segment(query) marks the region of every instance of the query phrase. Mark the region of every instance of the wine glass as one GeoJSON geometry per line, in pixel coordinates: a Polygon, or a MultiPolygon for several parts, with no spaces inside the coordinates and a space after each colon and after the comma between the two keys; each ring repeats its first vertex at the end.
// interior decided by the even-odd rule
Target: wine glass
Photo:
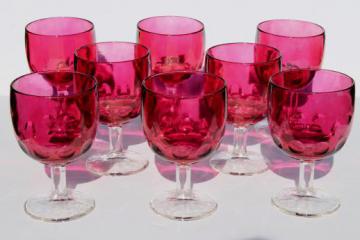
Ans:
{"type": "Polygon", "coordinates": [[[149,52],[147,48],[140,44],[125,42],[103,42],[83,46],[75,51],[75,67],[76,71],[82,72],[93,76],[97,79],[98,83],[100,118],[100,123],[107,125],[109,128],[109,150],[103,153],[100,153],[89,158],[87,162],[87,168],[94,173],[101,175],[127,175],[136,173],[146,168],[149,162],[139,153],[124,149],[122,138],[122,126],[140,114],[141,100],[141,82],[149,75],[149,52]]]}
{"type": "Polygon", "coordinates": [[[138,32],[138,43],[145,45],[151,52],[152,72],[153,74],[157,73],[187,70],[199,70],[202,66],[204,55],[204,43],[205,39],[204,24],[198,20],[186,17],[176,16],[157,16],[144,19],[138,22],[137,26],[138,32]]]}
{"type": "Polygon", "coordinates": [[[176,179],[178,187],[175,191],[159,196],[151,201],[150,206],[156,213],[168,218],[176,220],[191,220],[203,218],[216,210],[218,204],[206,196],[200,195],[192,190],[191,175],[191,164],[198,162],[218,148],[225,129],[226,107],[226,93],[225,82],[221,78],[211,74],[200,72],[184,71],[152,75],[143,82],[143,94],[142,117],[144,132],[150,147],[159,155],[176,164],[176,179]]]}
{"type": "Polygon", "coordinates": [[[51,17],[48,18],[36,20],[28,24],[25,29],[26,52],[29,66],[32,72],[43,71],[56,71],[65,70],[72,71],[74,67],[73,65],[74,59],[74,51],[81,46],[95,42],[95,35],[93,23],[84,19],[72,17],[51,17]]]}
{"type": "Polygon", "coordinates": [[[72,220],[85,215],[95,208],[95,203],[93,199],[88,199],[71,190],[66,187],[66,180],[65,165],[74,161],[76,157],[87,151],[91,146],[95,136],[98,116],[97,105],[97,91],[95,79],[90,76],[73,72],[63,71],[61,72],[41,72],[28,74],[20,77],[13,81],[11,85],[10,96],[11,116],[17,140],[21,148],[27,155],[51,168],[51,175],[54,185],[54,189],[49,196],[39,197],[28,199],[25,203],[25,210],[31,217],[45,221],[51,221],[55,222],[72,220]]]}
{"type": "Polygon", "coordinates": [[[299,174],[299,180],[296,188],[286,189],[272,198],[272,203],[285,212],[299,216],[319,216],[333,212],[338,209],[340,205],[339,200],[313,187],[314,171],[316,161],[329,157],[342,148],[349,134],[353,118],[354,108],[355,86],[352,78],[342,73],[328,70],[313,70],[299,69],[297,70],[289,70],[273,75],[270,80],[268,102],[268,121],[274,143],[288,155],[300,161],[299,174]]]}
{"type": "Polygon", "coordinates": [[[268,45],[278,49],[282,56],[282,70],[297,68],[320,68],[324,52],[325,36],[325,31],[323,27],[314,23],[300,20],[282,19],[277,19],[273,20],[269,20],[259,23],[257,27],[257,38],[255,42],[268,45]]]}
{"type": "Polygon", "coordinates": [[[214,168],[223,173],[235,175],[250,175],[263,172],[269,168],[260,153],[247,150],[247,132],[248,128],[261,120],[265,118],[267,109],[267,89],[270,76],[280,70],[281,59],[279,51],[274,48],[264,45],[252,43],[229,43],[215,46],[211,48],[207,51],[205,65],[206,71],[224,78],[227,85],[228,102],[227,107],[228,112],[227,121],[234,126],[234,140],[232,149],[218,152],[213,158],[210,163],[214,168]]]}

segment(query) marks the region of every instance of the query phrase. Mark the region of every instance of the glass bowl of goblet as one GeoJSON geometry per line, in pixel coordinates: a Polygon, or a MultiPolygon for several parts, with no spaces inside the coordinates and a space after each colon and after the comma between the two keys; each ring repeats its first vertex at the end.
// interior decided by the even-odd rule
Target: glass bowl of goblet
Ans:
{"type": "Polygon", "coordinates": [[[151,63],[152,74],[176,71],[193,70],[193,71],[201,69],[203,63],[204,55],[205,37],[204,24],[198,20],[192,18],[180,16],[155,16],[138,21],[137,28],[138,43],[145,45],[151,52],[151,63]]]}
{"type": "Polygon", "coordinates": [[[25,39],[27,58],[30,69],[34,72],[41,71],[72,71],[74,68],[74,51],[78,48],[84,45],[93,43],[95,40],[95,32],[93,23],[85,19],[73,17],[49,17],[51,18],[38,19],[26,25],[25,32],[25,39]]]}
{"type": "Polygon", "coordinates": [[[262,44],[274,47],[280,51],[282,58],[282,70],[302,68],[308,68],[317,69],[321,67],[321,65],[324,53],[325,43],[325,29],[321,26],[315,23],[301,20],[289,19],[274,19],[262,22],[257,25],[257,31],[256,42],[262,44]]]}

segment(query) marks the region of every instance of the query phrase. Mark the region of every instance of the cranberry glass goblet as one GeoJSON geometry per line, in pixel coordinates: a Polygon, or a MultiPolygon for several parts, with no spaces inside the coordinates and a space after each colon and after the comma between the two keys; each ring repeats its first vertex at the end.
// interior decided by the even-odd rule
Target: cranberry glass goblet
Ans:
{"type": "Polygon", "coordinates": [[[146,168],[148,164],[147,160],[139,154],[125,149],[123,145],[122,136],[122,126],[140,114],[141,102],[141,82],[149,75],[149,52],[147,48],[139,44],[124,42],[103,42],[84,46],[75,51],[75,69],[80,72],[92,75],[97,79],[98,83],[100,118],[100,122],[109,127],[109,151],[92,157],[87,162],[87,168],[94,173],[101,175],[127,175],[136,173],[146,168]]]}
{"type": "Polygon", "coordinates": [[[257,43],[265,44],[278,49],[282,56],[282,70],[298,68],[312,68],[316,69],[321,67],[324,50],[325,38],[325,29],[319,25],[310,22],[297,20],[290,20],[280,19],[278,20],[270,20],[259,23],[257,27],[257,43]]]}
{"type": "Polygon", "coordinates": [[[78,218],[87,214],[96,206],[94,200],[83,197],[77,193],[72,191],[66,187],[66,178],[65,165],[73,161],[77,157],[87,151],[91,146],[95,136],[98,117],[96,81],[93,77],[79,73],[64,72],[43,72],[28,74],[18,78],[12,82],[10,93],[11,116],[17,140],[21,148],[27,155],[51,168],[51,176],[55,187],[49,196],[28,199],[25,204],[25,212],[34,218],[46,221],[66,221],[78,218]]]}
{"type": "Polygon", "coordinates": [[[247,129],[259,121],[265,118],[267,110],[267,91],[269,79],[271,75],[280,71],[281,60],[279,51],[274,48],[265,45],[250,43],[230,43],[214,46],[207,51],[205,68],[207,72],[220,76],[226,81],[228,98],[227,111],[228,109],[227,121],[234,126],[234,143],[231,151],[219,151],[213,158],[210,163],[214,168],[223,173],[235,175],[250,175],[263,172],[269,168],[260,153],[247,150],[247,129]]]}
{"type": "Polygon", "coordinates": [[[204,42],[205,40],[204,27],[203,23],[195,19],[177,16],[158,16],[140,20],[137,25],[138,31],[138,42],[148,47],[151,53],[152,71],[153,74],[157,73],[187,70],[199,70],[202,66],[204,55],[204,42]]]}
{"type": "Polygon", "coordinates": [[[355,87],[353,79],[348,76],[338,72],[327,70],[308,70],[300,69],[281,72],[272,76],[270,80],[268,102],[268,119],[272,137],[277,146],[290,156],[300,161],[299,180],[295,189],[286,189],[272,198],[272,203],[285,212],[300,216],[318,216],[330,213],[338,209],[340,205],[338,200],[318,190],[313,187],[315,161],[323,159],[332,155],[342,148],[349,134],[353,118],[354,108],[355,87]]]}
{"type": "Polygon", "coordinates": [[[191,164],[199,161],[217,149],[224,133],[226,113],[226,93],[225,82],[221,78],[214,75],[201,72],[185,71],[152,75],[143,82],[143,94],[142,117],[144,132],[150,147],[159,155],[176,164],[176,178],[178,189],[168,194],[162,195],[152,200],[150,204],[152,209],[158,214],[174,220],[192,220],[204,217],[216,210],[217,204],[207,196],[199,195],[192,190],[191,175],[191,164]]]}
{"type": "Polygon", "coordinates": [[[95,41],[94,26],[90,21],[84,19],[72,17],[52,17],[33,21],[26,26],[25,36],[27,57],[30,68],[33,72],[42,71],[56,71],[67,70],[72,71],[74,67],[73,65],[74,59],[74,51],[81,46],[92,43],[95,41]]]}

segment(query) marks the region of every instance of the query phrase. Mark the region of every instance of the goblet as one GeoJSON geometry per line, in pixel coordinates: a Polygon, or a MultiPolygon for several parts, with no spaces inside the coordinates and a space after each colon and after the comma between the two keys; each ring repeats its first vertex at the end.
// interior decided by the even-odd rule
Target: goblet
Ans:
{"type": "Polygon", "coordinates": [[[227,85],[228,103],[227,108],[228,112],[227,121],[234,126],[234,141],[232,150],[222,151],[218,152],[210,162],[211,166],[223,173],[235,175],[250,175],[263,172],[268,168],[261,154],[254,151],[247,151],[247,129],[256,123],[265,118],[267,110],[267,89],[270,76],[279,71],[281,62],[279,51],[274,48],[264,45],[252,43],[230,43],[214,46],[207,51],[205,68],[207,72],[217,75],[225,79],[227,85]]]}
{"type": "Polygon", "coordinates": [[[109,128],[109,138],[110,142],[108,151],[91,157],[87,162],[87,168],[94,173],[101,175],[127,175],[136,173],[146,168],[148,164],[147,160],[137,152],[127,150],[123,147],[122,134],[122,126],[140,114],[141,100],[141,82],[149,75],[149,52],[147,48],[139,44],[124,42],[103,42],[83,46],[75,51],[75,69],[80,72],[92,75],[97,79],[98,83],[100,118],[100,123],[107,125],[109,128]]]}
{"type": "Polygon", "coordinates": [[[151,52],[152,72],[153,74],[157,73],[187,70],[199,70],[202,66],[204,55],[204,46],[205,36],[203,23],[195,19],[178,16],[158,16],[144,19],[138,22],[137,26],[138,32],[138,43],[145,45],[151,52]]]}
{"type": "Polygon", "coordinates": [[[338,209],[340,205],[339,200],[314,188],[313,185],[315,162],[333,155],[342,148],[349,134],[353,118],[354,108],[355,87],[353,79],[345,74],[328,70],[312,70],[301,69],[297,70],[290,70],[278,73],[271,77],[269,88],[268,105],[268,121],[274,143],[288,155],[300,161],[299,174],[299,180],[296,188],[284,190],[272,198],[272,203],[285,212],[300,216],[319,216],[333,212],[338,209]]]}
{"type": "Polygon", "coordinates": [[[91,146],[96,133],[98,113],[97,108],[97,92],[95,79],[90,76],[79,73],[62,71],[63,72],[41,72],[24,75],[13,81],[11,85],[10,96],[11,116],[17,140],[21,148],[27,155],[51,168],[51,175],[54,185],[54,189],[49,196],[28,199],[25,204],[25,210],[31,217],[46,221],[66,221],[78,218],[87,214],[96,206],[94,200],[83,197],[77,193],[72,191],[66,187],[66,180],[65,165],[73,161],[77,157],[87,151],[91,146]]]}
{"type": "Polygon", "coordinates": [[[184,71],[152,75],[143,82],[143,94],[142,117],[144,132],[150,147],[159,155],[176,164],[176,178],[178,189],[168,194],[161,195],[150,202],[151,207],[156,213],[168,218],[176,220],[190,220],[199,219],[210,214],[217,208],[217,204],[207,196],[200,195],[192,190],[191,175],[191,164],[199,161],[217,149],[224,133],[226,113],[226,93],[225,82],[221,78],[214,75],[201,72],[184,71]]]}
{"type": "Polygon", "coordinates": [[[305,21],[286,19],[278,19],[274,20],[270,20],[259,23],[257,27],[257,38],[255,42],[268,45],[278,49],[282,56],[282,70],[297,68],[320,68],[324,52],[325,36],[325,32],[324,28],[317,24],[305,21]]]}
{"type": "Polygon", "coordinates": [[[43,71],[54,71],[67,70],[72,71],[74,67],[73,65],[74,59],[74,51],[78,48],[84,45],[89,44],[94,42],[95,38],[94,26],[92,22],[84,19],[72,17],[53,17],[49,18],[41,19],[32,22],[27,25],[25,31],[25,38],[28,63],[32,72],[43,71]]]}

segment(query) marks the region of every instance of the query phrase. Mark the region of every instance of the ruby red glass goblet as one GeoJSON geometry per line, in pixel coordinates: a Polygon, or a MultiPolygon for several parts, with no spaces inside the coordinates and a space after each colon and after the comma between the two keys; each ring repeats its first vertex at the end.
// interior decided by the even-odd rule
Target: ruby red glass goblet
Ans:
{"type": "Polygon", "coordinates": [[[225,82],[221,78],[214,75],[201,72],[184,71],[183,72],[164,73],[150,76],[143,83],[143,94],[142,117],[144,132],[150,147],[159,155],[176,164],[176,179],[178,187],[175,191],[159,196],[151,201],[150,206],[156,213],[168,218],[176,220],[190,220],[199,219],[212,213],[217,208],[217,204],[207,196],[200,195],[192,190],[191,175],[191,164],[198,162],[218,148],[221,139],[224,133],[226,116],[226,93],[225,82]]]}
{"type": "Polygon", "coordinates": [[[199,70],[202,66],[204,55],[204,46],[205,36],[203,23],[195,19],[177,16],[158,16],[144,19],[138,22],[137,26],[138,32],[138,43],[142,44],[149,48],[151,54],[152,72],[153,74],[157,73],[186,70],[199,70]]]}
{"type": "Polygon", "coordinates": [[[140,114],[141,100],[141,82],[149,75],[149,52],[147,48],[140,44],[124,42],[103,42],[83,46],[75,51],[75,69],[80,72],[92,75],[97,79],[98,83],[100,118],[100,123],[107,125],[109,128],[109,151],[90,157],[87,162],[87,168],[94,173],[101,175],[127,175],[136,173],[146,168],[149,162],[141,154],[125,149],[123,145],[122,136],[122,126],[140,114]]]}
{"type": "Polygon", "coordinates": [[[96,206],[94,200],[86,198],[71,190],[66,187],[66,178],[65,165],[75,160],[75,158],[87,151],[91,146],[95,136],[98,117],[96,81],[93,77],[79,73],[64,72],[43,72],[28,74],[18,78],[12,82],[10,93],[11,116],[17,140],[22,150],[30,157],[50,167],[54,188],[49,196],[28,199],[25,204],[25,212],[34,218],[46,221],[66,221],[78,218],[87,214],[96,206]]]}
{"type": "Polygon", "coordinates": [[[228,112],[227,121],[234,126],[234,143],[232,149],[218,152],[210,162],[211,166],[223,173],[235,175],[249,175],[264,172],[268,167],[261,154],[255,151],[249,151],[247,148],[247,129],[256,123],[265,118],[267,110],[267,90],[269,79],[271,75],[280,71],[281,60],[279,51],[274,48],[265,45],[250,43],[231,43],[214,46],[207,51],[205,67],[207,72],[218,75],[226,81],[228,98],[227,110],[228,112]]]}
{"type": "Polygon", "coordinates": [[[298,68],[312,68],[316,69],[321,67],[324,50],[325,38],[325,32],[324,28],[317,24],[305,21],[285,19],[279,19],[275,20],[270,20],[259,23],[257,27],[257,43],[265,44],[278,49],[282,56],[282,70],[298,68]]]}
{"type": "Polygon", "coordinates": [[[40,19],[32,22],[27,25],[25,31],[26,48],[28,63],[32,72],[43,71],[58,71],[65,70],[72,71],[74,67],[73,65],[74,59],[74,51],[81,46],[95,42],[94,24],[89,21],[84,19],[72,17],[52,17],[50,18],[40,19]]]}
{"type": "Polygon", "coordinates": [[[299,179],[296,188],[286,189],[272,198],[272,203],[279,208],[287,213],[299,216],[319,216],[333,212],[338,209],[340,205],[339,200],[313,187],[314,172],[315,162],[333,155],[342,148],[349,134],[353,118],[354,109],[355,87],[353,79],[345,74],[328,70],[307,70],[301,69],[281,72],[272,76],[269,87],[268,110],[268,119],[272,137],[277,146],[290,156],[300,161],[299,179]]]}

